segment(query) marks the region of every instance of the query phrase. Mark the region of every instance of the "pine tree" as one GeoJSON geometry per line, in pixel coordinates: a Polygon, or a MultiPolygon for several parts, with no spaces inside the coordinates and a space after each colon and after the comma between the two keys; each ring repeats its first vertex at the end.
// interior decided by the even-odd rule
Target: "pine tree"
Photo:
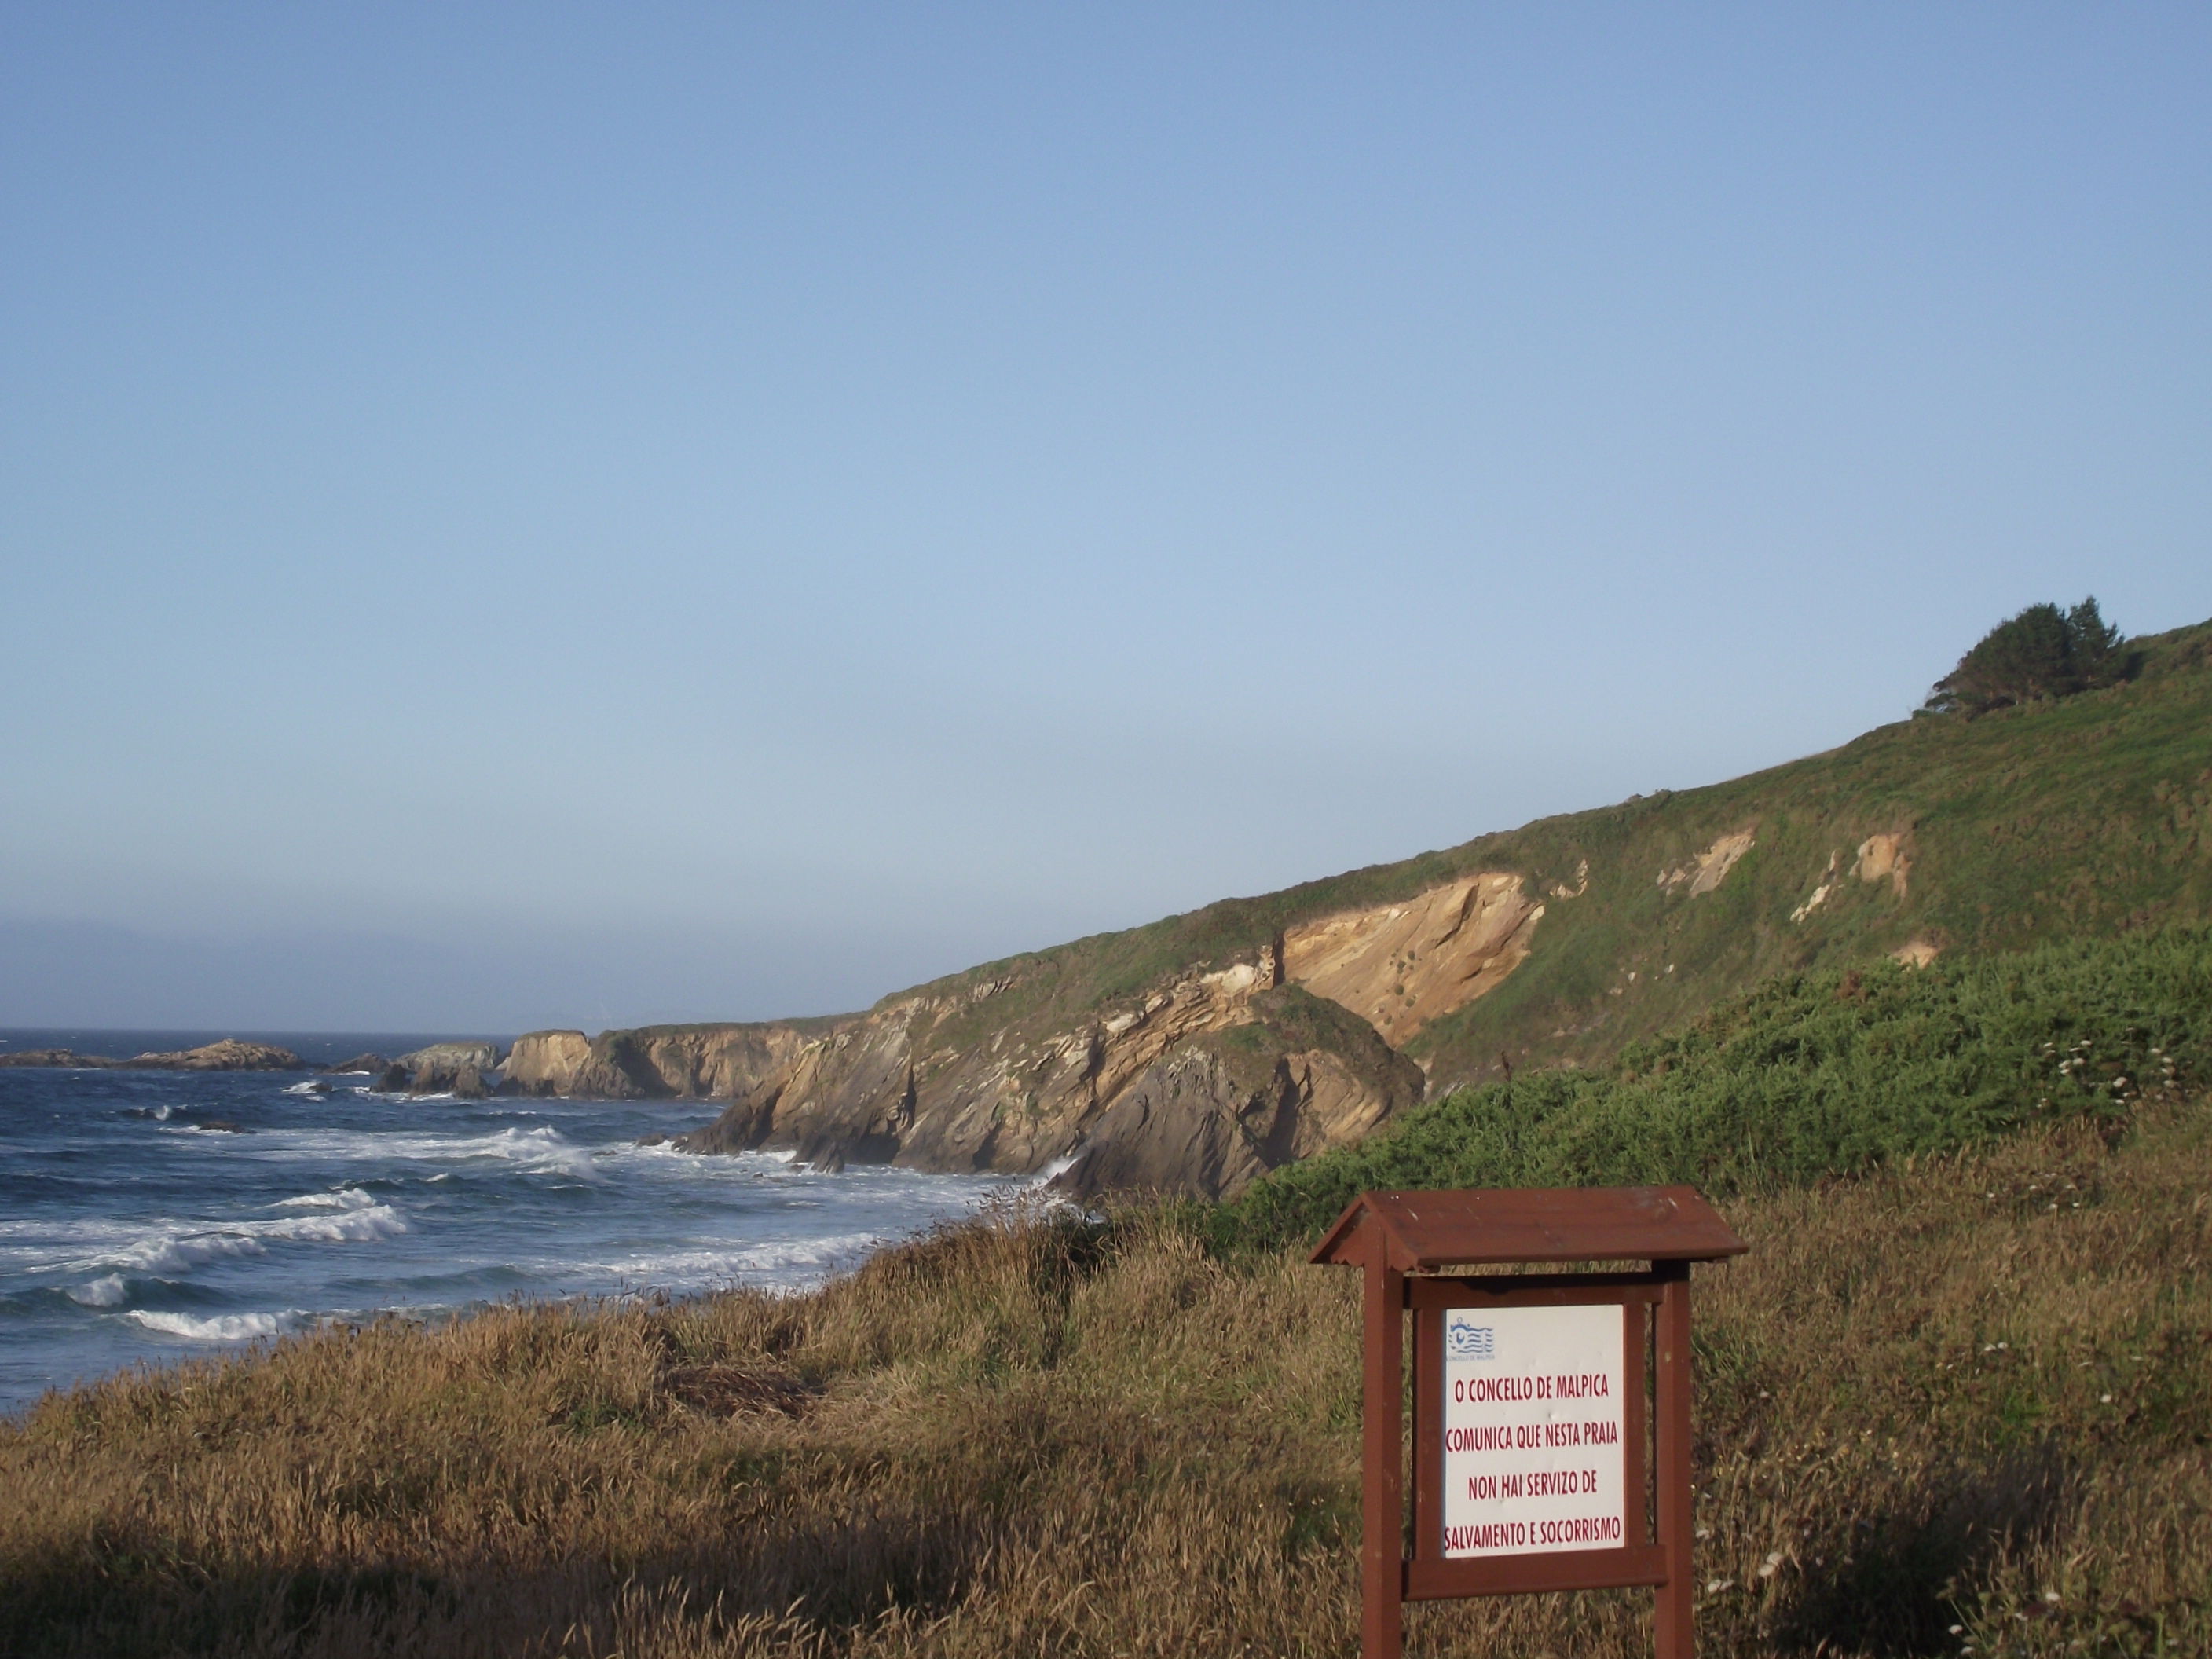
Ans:
{"type": "Polygon", "coordinates": [[[2049,603],[2033,605],[1994,629],[1963,656],[1953,672],[1935,684],[1922,713],[1978,714],[2021,702],[2059,697],[2114,683],[2130,675],[2135,665],[2122,635],[2103,619],[2094,595],[2067,611],[2049,603]]]}

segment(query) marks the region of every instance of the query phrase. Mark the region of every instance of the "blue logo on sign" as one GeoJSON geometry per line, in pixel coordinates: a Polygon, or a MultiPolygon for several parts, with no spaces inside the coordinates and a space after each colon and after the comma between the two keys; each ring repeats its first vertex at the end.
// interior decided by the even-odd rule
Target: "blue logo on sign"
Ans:
{"type": "Polygon", "coordinates": [[[1446,1347],[1448,1358],[1489,1362],[1495,1358],[1495,1334],[1493,1328],[1476,1325],[1462,1317],[1454,1317],[1448,1322],[1446,1332],[1446,1347]]]}

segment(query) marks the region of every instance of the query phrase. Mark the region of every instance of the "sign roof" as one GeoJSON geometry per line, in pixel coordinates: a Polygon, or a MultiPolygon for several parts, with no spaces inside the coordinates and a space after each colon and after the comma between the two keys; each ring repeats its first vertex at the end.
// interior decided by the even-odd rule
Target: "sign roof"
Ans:
{"type": "Polygon", "coordinates": [[[1742,1254],[1749,1248],[1691,1186],[1486,1189],[1367,1193],[1348,1205],[1310,1259],[1316,1263],[1363,1263],[1379,1250],[1384,1265],[1402,1271],[1461,1265],[1628,1260],[1707,1261],[1742,1254]]]}

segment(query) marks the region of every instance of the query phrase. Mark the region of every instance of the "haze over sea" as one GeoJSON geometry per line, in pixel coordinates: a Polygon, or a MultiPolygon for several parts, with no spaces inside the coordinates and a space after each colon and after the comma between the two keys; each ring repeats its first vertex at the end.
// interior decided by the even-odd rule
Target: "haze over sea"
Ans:
{"type": "MultiPolygon", "coordinates": [[[[777,1156],[695,1157],[635,1143],[710,1121],[714,1104],[411,1097],[374,1094],[363,1075],[0,1068],[0,1411],[137,1361],[222,1352],[330,1320],[361,1322],[388,1313],[435,1317],[502,1300],[808,1285],[860,1261],[871,1249],[963,1213],[1018,1182],[861,1167],[823,1176],[777,1156]]],[[[109,1056],[175,1050],[230,1034],[280,1044],[316,1067],[368,1051],[396,1055],[434,1039],[417,1034],[13,1030],[0,1032],[0,1053],[60,1046],[109,1056]]]]}

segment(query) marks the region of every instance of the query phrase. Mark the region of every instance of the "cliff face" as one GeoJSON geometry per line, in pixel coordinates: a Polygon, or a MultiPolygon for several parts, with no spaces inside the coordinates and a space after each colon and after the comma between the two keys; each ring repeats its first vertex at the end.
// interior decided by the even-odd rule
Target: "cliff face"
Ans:
{"type": "Polygon", "coordinates": [[[831,1156],[942,1170],[1033,1171],[1074,1152],[1096,1113],[1178,1042],[1249,1019],[1251,997],[1275,984],[1275,957],[1270,951],[1252,961],[1182,978],[1123,1006],[1095,1012],[1063,1027],[1026,1036],[977,1020],[1006,982],[989,980],[951,996],[915,996],[892,1002],[803,1047],[784,1076],[755,1087],[714,1124],[678,1143],[702,1152],[786,1147],[811,1160],[831,1156]]]}
{"type": "Polygon", "coordinates": [[[1288,987],[1254,997],[1248,1021],[1208,1032],[1166,1052],[1115,1097],[1091,1122],[1076,1154],[1051,1184],[1085,1197],[1115,1189],[1227,1198],[1269,1169],[1359,1140],[1392,1114],[1419,1102],[1425,1081],[1417,1067],[1350,1012],[1288,987]]]}

